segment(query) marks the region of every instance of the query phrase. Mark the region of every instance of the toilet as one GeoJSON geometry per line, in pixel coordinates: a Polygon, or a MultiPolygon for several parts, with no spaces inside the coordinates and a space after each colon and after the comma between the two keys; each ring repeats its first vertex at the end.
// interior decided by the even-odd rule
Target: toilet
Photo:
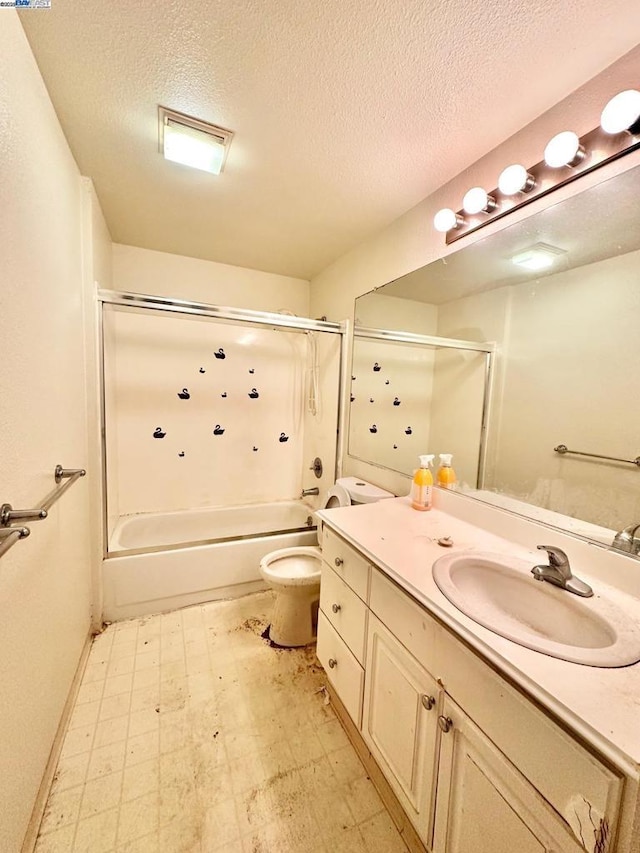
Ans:
{"type": "MultiPolygon", "coordinates": [[[[269,553],[260,561],[260,575],[275,592],[275,599],[269,634],[270,641],[279,646],[290,647],[304,646],[315,641],[316,637],[319,602],[321,570],[321,549],[317,546],[305,547],[301,546],[277,550],[269,553]]],[[[332,508],[374,502],[395,495],[354,477],[338,478],[327,495],[322,508],[332,508]]]]}

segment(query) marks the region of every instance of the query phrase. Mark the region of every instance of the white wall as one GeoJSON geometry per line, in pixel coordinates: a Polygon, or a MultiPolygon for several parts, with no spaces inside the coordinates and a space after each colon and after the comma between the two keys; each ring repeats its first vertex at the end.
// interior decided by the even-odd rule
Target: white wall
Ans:
{"type": "Polygon", "coordinates": [[[82,252],[82,190],[80,178],[15,12],[3,8],[0,32],[0,256],[2,260],[2,287],[0,291],[0,338],[2,345],[0,432],[3,442],[0,464],[1,499],[21,508],[34,506],[54,487],[53,466],[88,467],[88,477],[74,485],[52,509],[48,520],[31,523],[31,536],[13,547],[0,561],[0,833],[0,850],[15,853],[20,849],[67,695],[90,628],[91,570],[89,478],[95,476],[88,463],[82,252]]]}
{"type": "Polygon", "coordinates": [[[300,316],[309,316],[309,281],[198,259],[118,244],[113,245],[113,286],[115,290],[165,296],[219,305],[274,312],[288,311],[300,316]]]}
{"type": "MultiPolygon", "coordinates": [[[[479,185],[491,188],[497,186],[497,177],[502,168],[513,162],[534,164],[541,160],[545,144],[552,135],[570,127],[580,136],[597,126],[603,105],[617,92],[635,84],[640,56],[640,46],[506,141],[387,227],[339,259],[311,281],[311,314],[336,319],[352,315],[353,302],[356,297],[493,233],[548,206],[550,198],[542,198],[450,246],[445,246],[444,237],[431,227],[434,213],[443,206],[459,207],[464,194],[469,187],[479,185]]],[[[348,459],[344,472],[367,478],[399,494],[407,492],[407,480],[401,476],[348,459]]],[[[554,203],[639,162],[637,155],[628,156],[553,193],[554,203]]]]}

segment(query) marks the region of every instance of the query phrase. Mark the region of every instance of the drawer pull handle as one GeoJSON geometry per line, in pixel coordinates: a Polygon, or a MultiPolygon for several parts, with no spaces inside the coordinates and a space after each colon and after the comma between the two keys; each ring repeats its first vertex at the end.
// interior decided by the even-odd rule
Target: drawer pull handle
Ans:
{"type": "Polygon", "coordinates": [[[432,709],[436,701],[434,697],[425,694],[422,697],[421,701],[424,708],[428,711],[432,709]]]}
{"type": "Polygon", "coordinates": [[[335,603],[333,604],[332,605],[332,610],[334,614],[337,614],[341,609],[341,605],[335,603]]]}
{"type": "Polygon", "coordinates": [[[334,561],[335,565],[338,567],[342,565],[343,565],[344,561],[342,558],[338,557],[336,557],[334,561]]]}
{"type": "Polygon", "coordinates": [[[337,660],[333,658],[331,658],[328,660],[328,664],[331,669],[335,668],[337,665],[337,660]]]}
{"type": "Polygon", "coordinates": [[[453,722],[450,717],[446,717],[441,714],[438,718],[438,724],[441,730],[445,733],[449,732],[453,726],[453,722]]]}

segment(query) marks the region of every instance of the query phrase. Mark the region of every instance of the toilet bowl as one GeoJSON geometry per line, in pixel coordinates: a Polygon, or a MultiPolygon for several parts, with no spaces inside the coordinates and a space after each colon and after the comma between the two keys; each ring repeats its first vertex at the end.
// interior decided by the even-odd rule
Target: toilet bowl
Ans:
{"type": "MultiPolygon", "coordinates": [[[[321,550],[318,546],[281,549],[267,554],[260,562],[260,575],[275,592],[275,599],[269,635],[272,642],[280,646],[290,647],[306,645],[315,641],[316,635],[320,588],[321,566],[321,550]]],[[[354,477],[338,478],[326,497],[323,508],[341,507],[372,502],[394,496],[388,492],[354,477]]]]}
{"type": "Polygon", "coordinates": [[[269,634],[270,640],[277,645],[291,647],[307,645],[315,640],[317,627],[321,569],[321,549],[317,546],[295,547],[277,550],[266,555],[260,562],[260,574],[267,583],[276,593],[269,634]]]}

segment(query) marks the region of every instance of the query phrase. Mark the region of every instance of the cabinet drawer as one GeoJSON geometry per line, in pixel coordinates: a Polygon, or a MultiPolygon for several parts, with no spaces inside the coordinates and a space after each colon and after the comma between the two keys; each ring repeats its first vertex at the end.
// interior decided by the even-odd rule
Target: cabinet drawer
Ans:
{"type": "Polygon", "coordinates": [[[363,601],[367,601],[368,596],[370,565],[362,555],[345,542],[325,525],[323,529],[322,542],[322,551],[323,559],[356,593],[363,601]]]}
{"type": "Polygon", "coordinates": [[[370,608],[380,620],[426,669],[436,675],[435,671],[435,646],[437,633],[440,629],[438,625],[426,611],[380,572],[374,568],[371,573],[370,608]]]}
{"type": "Polygon", "coordinates": [[[367,608],[365,604],[327,564],[323,564],[320,594],[320,607],[325,615],[353,653],[360,663],[364,665],[365,637],[366,632],[367,608]]]}
{"type": "Polygon", "coordinates": [[[360,729],[361,722],[364,675],[364,670],[322,612],[320,610],[318,618],[317,657],[327,673],[328,678],[355,724],[360,729]]]}

